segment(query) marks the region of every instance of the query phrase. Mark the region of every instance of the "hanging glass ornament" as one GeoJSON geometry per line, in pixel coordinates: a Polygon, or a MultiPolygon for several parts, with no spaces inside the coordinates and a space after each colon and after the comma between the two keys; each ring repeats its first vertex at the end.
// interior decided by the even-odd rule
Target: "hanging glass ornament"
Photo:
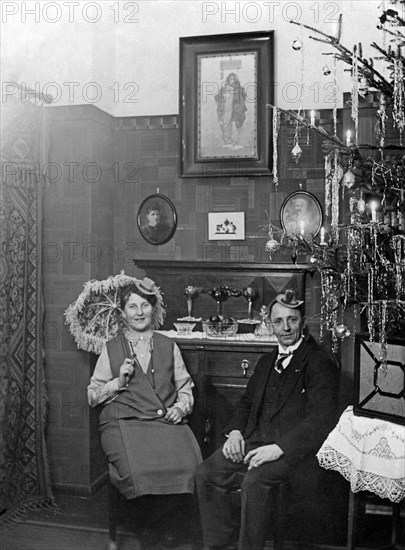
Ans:
{"type": "Polygon", "coordinates": [[[357,202],[357,208],[359,213],[362,214],[364,213],[366,208],[366,204],[363,198],[360,198],[357,202]]]}
{"type": "Polygon", "coordinates": [[[301,50],[303,45],[301,41],[298,38],[293,41],[292,46],[293,50],[297,51],[301,50]]]}
{"type": "Polygon", "coordinates": [[[323,75],[325,76],[329,76],[331,73],[331,72],[330,68],[326,65],[325,65],[322,70],[323,71],[323,75]]]}
{"type": "Polygon", "coordinates": [[[291,152],[292,156],[297,163],[302,154],[302,150],[298,143],[299,142],[296,142],[291,152]]]}
{"type": "Polygon", "coordinates": [[[336,326],[335,326],[333,330],[337,338],[344,340],[345,338],[350,336],[351,332],[348,326],[344,324],[340,324],[336,326]]]}
{"type": "Polygon", "coordinates": [[[268,240],[265,245],[265,251],[268,252],[270,261],[272,258],[272,254],[273,254],[279,250],[281,245],[280,244],[274,237],[272,228],[270,226],[268,234],[268,240]]]}
{"type": "Polygon", "coordinates": [[[344,174],[343,178],[343,182],[345,186],[349,189],[354,185],[355,181],[355,176],[351,170],[349,168],[345,174],[344,174]]]}

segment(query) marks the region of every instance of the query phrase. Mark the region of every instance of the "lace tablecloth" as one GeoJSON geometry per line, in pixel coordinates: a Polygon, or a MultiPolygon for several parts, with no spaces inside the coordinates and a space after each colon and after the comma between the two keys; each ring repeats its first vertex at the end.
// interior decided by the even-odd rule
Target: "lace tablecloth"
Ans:
{"type": "Polygon", "coordinates": [[[405,426],[377,419],[353,415],[353,407],[348,407],[341,416],[337,425],[329,435],[317,454],[318,462],[323,468],[335,470],[345,477],[350,483],[352,492],[370,491],[382,498],[386,498],[395,503],[400,502],[405,496],[405,426]]]}

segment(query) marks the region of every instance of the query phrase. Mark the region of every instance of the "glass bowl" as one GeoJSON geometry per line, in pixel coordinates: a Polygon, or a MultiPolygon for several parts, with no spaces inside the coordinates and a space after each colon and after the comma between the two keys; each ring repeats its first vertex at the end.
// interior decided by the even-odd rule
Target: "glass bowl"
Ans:
{"type": "Polygon", "coordinates": [[[190,335],[196,325],[196,323],[190,322],[175,322],[177,323],[173,323],[176,329],[179,336],[186,336],[190,335]]]}
{"type": "Polygon", "coordinates": [[[208,321],[203,321],[202,324],[204,334],[209,337],[216,337],[214,338],[223,337],[228,337],[235,336],[237,332],[238,328],[238,324],[235,320],[230,323],[216,322],[216,323],[208,321]]]}

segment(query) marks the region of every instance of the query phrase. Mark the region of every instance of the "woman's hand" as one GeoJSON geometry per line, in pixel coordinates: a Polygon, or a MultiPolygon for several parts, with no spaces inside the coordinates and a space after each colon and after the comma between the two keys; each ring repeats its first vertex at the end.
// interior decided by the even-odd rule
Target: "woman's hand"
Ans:
{"type": "Polygon", "coordinates": [[[245,442],[242,435],[240,431],[234,430],[230,432],[227,440],[223,446],[222,451],[224,456],[234,462],[242,462],[245,452],[245,442]]]}
{"type": "Polygon", "coordinates": [[[133,359],[127,358],[126,358],[120,368],[118,381],[118,385],[120,389],[123,388],[127,384],[134,373],[133,359]]]}
{"type": "Polygon", "coordinates": [[[180,423],[183,418],[184,415],[180,408],[176,407],[172,407],[167,410],[166,416],[165,414],[165,419],[173,423],[173,424],[177,424],[180,423]]]}
{"type": "Polygon", "coordinates": [[[249,452],[245,457],[244,462],[249,465],[248,470],[258,467],[264,463],[274,461],[279,459],[284,453],[278,445],[274,444],[269,445],[261,446],[249,452]]]}

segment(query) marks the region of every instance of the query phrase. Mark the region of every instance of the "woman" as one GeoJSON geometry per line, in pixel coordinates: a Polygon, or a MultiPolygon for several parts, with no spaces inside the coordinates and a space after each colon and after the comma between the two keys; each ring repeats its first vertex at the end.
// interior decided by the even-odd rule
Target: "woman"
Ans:
{"type": "Polygon", "coordinates": [[[234,134],[238,134],[246,117],[246,93],[241,85],[237,75],[232,72],[227,77],[225,83],[221,88],[220,92],[216,94],[215,99],[217,106],[217,113],[218,121],[221,132],[221,136],[224,142],[224,147],[228,149],[242,149],[243,147],[239,142],[239,137],[234,134]],[[233,127],[236,126],[236,133],[233,127]]]}
{"type": "Polygon", "coordinates": [[[141,229],[142,234],[149,242],[157,244],[162,244],[167,241],[171,231],[171,227],[167,224],[163,218],[161,206],[156,202],[149,205],[146,210],[146,215],[147,223],[141,229]]]}
{"type": "Polygon", "coordinates": [[[194,492],[194,474],[196,467],[201,461],[201,453],[195,438],[186,422],[186,416],[191,413],[193,404],[193,383],[186,369],[178,347],[170,338],[153,331],[163,320],[163,311],[162,297],[158,288],[152,280],[145,278],[123,287],[119,296],[126,327],[119,335],[105,345],[98,360],[88,388],[88,399],[91,407],[102,406],[100,421],[101,444],[108,460],[111,481],[127,500],[146,495],[164,495],[194,492]]]}

